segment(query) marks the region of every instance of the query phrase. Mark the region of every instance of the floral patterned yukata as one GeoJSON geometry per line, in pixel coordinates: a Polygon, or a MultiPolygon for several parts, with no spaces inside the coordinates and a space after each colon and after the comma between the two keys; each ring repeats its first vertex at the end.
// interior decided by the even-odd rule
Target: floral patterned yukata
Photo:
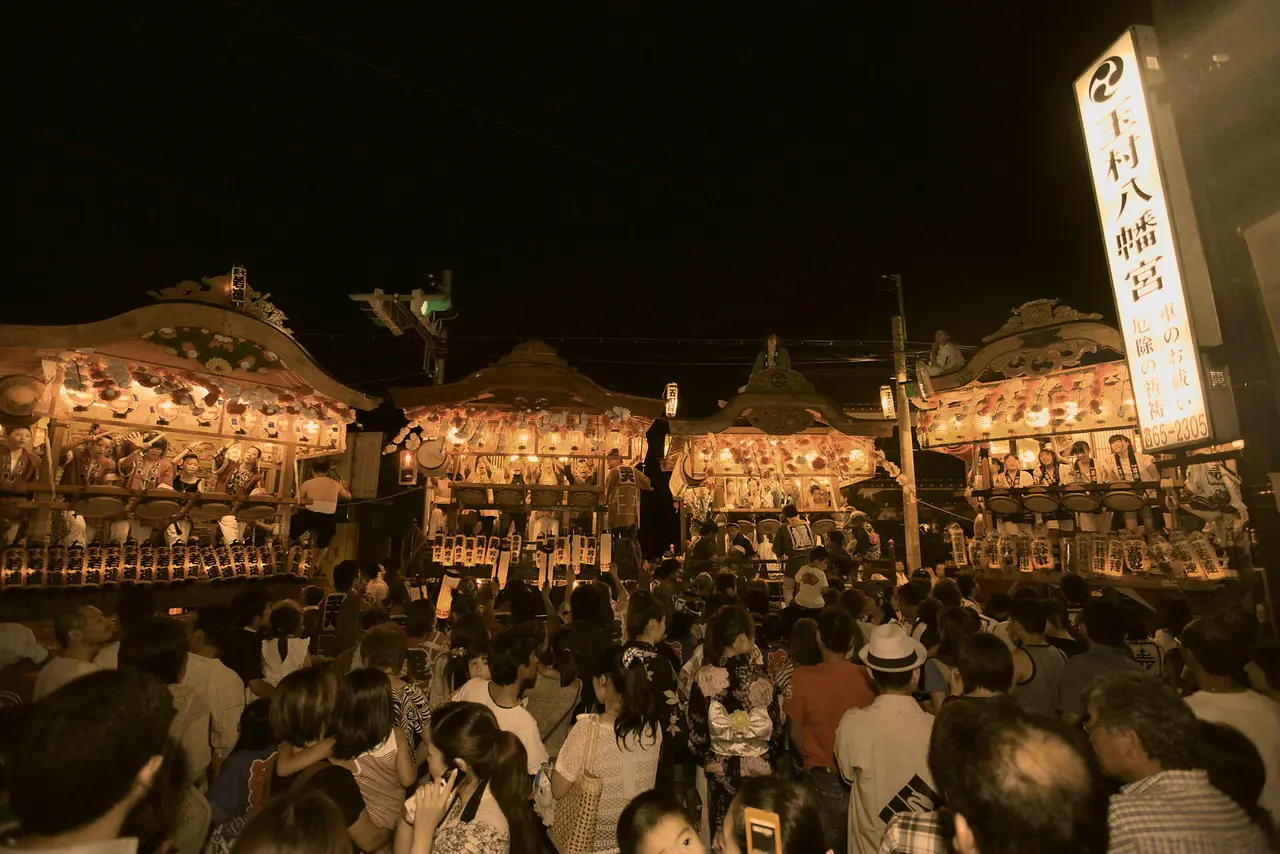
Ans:
{"type": "Polygon", "coordinates": [[[749,653],[727,658],[722,665],[703,665],[696,674],[689,703],[689,742],[695,757],[705,767],[708,790],[708,820],[712,834],[717,832],[742,779],[751,776],[765,776],[772,773],[777,744],[782,734],[780,704],[774,682],[763,665],[753,663],[749,653]]]}

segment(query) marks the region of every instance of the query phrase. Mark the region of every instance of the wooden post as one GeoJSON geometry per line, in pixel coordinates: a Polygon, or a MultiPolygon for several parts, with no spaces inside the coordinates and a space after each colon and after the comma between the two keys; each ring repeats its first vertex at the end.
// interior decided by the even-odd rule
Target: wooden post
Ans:
{"type": "MultiPolygon", "coordinates": [[[[296,447],[291,444],[285,446],[285,451],[278,486],[277,495],[281,498],[289,498],[293,491],[295,482],[296,452],[296,447]]],[[[286,545],[289,541],[289,534],[291,517],[293,510],[293,505],[280,505],[279,524],[279,536],[286,545]]]]}

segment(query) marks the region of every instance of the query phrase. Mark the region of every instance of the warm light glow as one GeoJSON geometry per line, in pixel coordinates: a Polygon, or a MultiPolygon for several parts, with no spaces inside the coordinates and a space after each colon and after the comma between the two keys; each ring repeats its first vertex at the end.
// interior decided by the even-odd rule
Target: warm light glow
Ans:
{"type": "Polygon", "coordinates": [[[985,431],[990,429],[993,424],[993,418],[988,415],[980,417],[979,422],[981,429],[985,431]]]}
{"type": "Polygon", "coordinates": [[[889,419],[896,418],[897,415],[893,389],[888,384],[880,387],[880,401],[884,418],[889,419]]]}
{"type": "Polygon", "coordinates": [[[455,445],[459,445],[464,443],[465,439],[459,436],[457,426],[450,426],[446,434],[446,437],[449,442],[455,445]]]}
{"type": "Polygon", "coordinates": [[[676,416],[678,408],[678,385],[673,382],[667,384],[664,391],[664,396],[665,402],[664,413],[667,418],[672,418],[676,416]]]}
{"type": "MultiPolygon", "coordinates": [[[[1195,223],[1174,223],[1163,174],[1181,167],[1171,158],[1163,163],[1156,139],[1161,129],[1152,117],[1145,76],[1160,67],[1151,30],[1134,27],[1127,31],[1075,80],[1075,91],[1117,309],[1144,448],[1153,452],[1206,443],[1211,436],[1198,347],[1183,279],[1182,256],[1191,248],[1176,244],[1175,227],[1194,231],[1195,223]]],[[[1177,140],[1158,140],[1170,145],[1171,154],[1177,140]]]]}
{"type": "Polygon", "coordinates": [[[1065,406],[1065,414],[1068,419],[1072,420],[1076,420],[1080,417],[1079,412],[1079,404],[1074,401],[1068,401],[1065,406]]]}
{"type": "Polygon", "coordinates": [[[1028,449],[1021,451],[1018,455],[1019,459],[1025,464],[1030,465],[1034,465],[1038,458],[1037,451],[1028,449]]]}
{"type": "Polygon", "coordinates": [[[519,438],[518,440],[521,447],[523,447],[527,445],[529,441],[529,435],[526,431],[519,434],[519,438]]]}
{"type": "Polygon", "coordinates": [[[1243,439],[1239,439],[1231,442],[1230,447],[1237,450],[1243,449],[1245,447],[1245,443],[1243,439]]]}
{"type": "Polygon", "coordinates": [[[1042,409],[1029,412],[1026,417],[1026,421],[1029,426],[1036,427],[1043,427],[1048,425],[1050,418],[1050,414],[1047,410],[1042,409]]]}
{"type": "Polygon", "coordinates": [[[511,462],[515,462],[519,460],[519,456],[517,455],[513,455],[509,457],[509,461],[511,462]]]}
{"type": "Polygon", "coordinates": [[[168,397],[159,400],[154,407],[158,418],[166,422],[170,421],[179,414],[181,407],[168,397]]]}
{"type": "Polygon", "coordinates": [[[539,458],[535,455],[530,455],[526,456],[526,461],[533,463],[539,463],[539,458]]]}
{"type": "Polygon", "coordinates": [[[97,400],[96,394],[92,390],[84,389],[74,390],[63,386],[63,393],[67,400],[76,408],[80,410],[86,409],[97,400]]]}
{"type": "Polygon", "coordinates": [[[312,437],[318,434],[320,428],[318,422],[313,419],[308,419],[302,426],[303,432],[312,437]]]}
{"type": "Polygon", "coordinates": [[[726,463],[732,462],[733,456],[729,449],[725,448],[720,451],[720,460],[726,463]]]}
{"type": "Polygon", "coordinates": [[[992,442],[989,446],[989,451],[992,458],[1002,458],[1008,455],[1010,448],[1008,441],[1002,441],[1000,442],[992,442]]]}

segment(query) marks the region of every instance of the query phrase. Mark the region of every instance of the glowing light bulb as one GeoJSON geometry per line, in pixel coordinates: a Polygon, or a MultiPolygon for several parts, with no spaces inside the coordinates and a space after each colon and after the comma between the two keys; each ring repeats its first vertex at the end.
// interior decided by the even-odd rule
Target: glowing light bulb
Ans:
{"type": "Polygon", "coordinates": [[[980,416],[979,423],[982,430],[987,431],[993,426],[993,419],[991,415],[980,416]]]}
{"type": "Polygon", "coordinates": [[[539,458],[535,455],[526,455],[526,460],[532,463],[536,463],[539,462],[539,458]]]}

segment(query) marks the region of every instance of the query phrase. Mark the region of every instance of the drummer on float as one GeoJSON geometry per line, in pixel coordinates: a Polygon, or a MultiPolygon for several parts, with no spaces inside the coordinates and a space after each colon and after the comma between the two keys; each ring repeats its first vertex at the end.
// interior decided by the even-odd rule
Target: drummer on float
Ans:
{"type": "MultiPolygon", "coordinates": [[[[257,446],[251,445],[244,452],[241,458],[237,459],[228,453],[229,446],[222,448],[215,456],[215,465],[213,473],[216,479],[218,492],[238,496],[247,496],[257,491],[264,481],[266,473],[261,467],[262,450],[257,446]]],[[[225,543],[229,544],[241,540],[245,527],[236,517],[234,511],[221,517],[218,524],[225,543]]]]}
{"type": "MultiPolygon", "coordinates": [[[[194,450],[188,449],[181,457],[178,471],[173,480],[173,488],[177,492],[193,496],[204,492],[203,479],[200,469],[200,458],[194,450]]],[[[194,501],[190,497],[177,516],[166,526],[164,531],[166,543],[171,547],[178,544],[187,544],[191,537],[192,525],[189,514],[194,501]]]]}
{"type": "MultiPolygon", "coordinates": [[[[126,437],[126,447],[132,447],[133,451],[118,462],[117,467],[125,487],[133,492],[162,489],[173,490],[174,464],[164,457],[169,445],[162,432],[145,436],[141,433],[134,433],[126,437]]],[[[140,543],[148,541],[152,532],[151,527],[134,517],[131,522],[129,518],[119,519],[111,524],[112,540],[123,545],[130,538],[140,543]]]]}
{"type": "MultiPolygon", "coordinates": [[[[109,434],[91,431],[82,443],[65,453],[62,484],[79,486],[102,486],[116,484],[119,479],[117,463],[115,457],[115,438],[109,434]]],[[[88,524],[85,517],[70,509],[64,516],[68,526],[68,532],[63,541],[63,546],[86,546],[88,539],[88,524]]]]}
{"type": "Polygon", "coordinates": [[[1034,480],[1031,473],[1022,469],[1021,461],[1015,453],[1009,453],[1003,459],[1003,467],[1001,471],[994,473],[992,479],[994,488],[1012,489],[1029,487],[1034,485],[1034,480]]]}

